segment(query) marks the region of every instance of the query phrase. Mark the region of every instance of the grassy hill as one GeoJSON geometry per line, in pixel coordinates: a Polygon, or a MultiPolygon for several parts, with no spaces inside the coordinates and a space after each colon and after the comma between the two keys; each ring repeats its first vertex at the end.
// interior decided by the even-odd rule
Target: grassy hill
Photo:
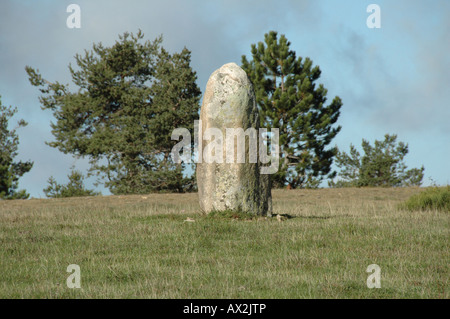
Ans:
{"type": "Polygon", "coordinates": [[[152,194],[144,196],[119,196],[17,201],[0,201],[0,298],[357,298],[449,298],[449,213],[435,211],[409,212],[397,209],[397,204],[422,190],[418,188],[354,189],[278,190],[273,191],[275,213],[288,215],[292,217],[279,222],[276,218],[263,218],[252,220],[236,220],[200,215],[196,194],[152,194]],[[381,268],[381,289],[369,289],[366,285],[367,276],[366,269],[369,264],[378,264],[381,268]],[[69,264],[78,264],[81,269],[81,289],[69,289],[66,285],[67,274],[66,269],[69,264]]]}

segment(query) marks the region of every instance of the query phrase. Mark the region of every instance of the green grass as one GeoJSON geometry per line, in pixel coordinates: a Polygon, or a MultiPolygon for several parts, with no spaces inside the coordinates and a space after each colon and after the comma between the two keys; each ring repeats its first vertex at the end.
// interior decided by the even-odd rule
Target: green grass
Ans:
{"type": "Polygon", "coordinates": [[[279,222],[276,218],[236,219],[221,215],[213,217],[201,215],[196,194],[158,194],[143,196],[117,196],[0,202],[0,298],[449,298],[449,214],[438,211],[406,211],[397,208],[398,204],[422,190],[418,188],[369,189],[275,190],[273,196],[274,213],[289,215],[289,219],[279,222]],[[81,268],[81,289],[69,289],[66,285],[68,264],[78,264],[81,268]],[[366,267],[371,264],[378,264],[381,268],[381,289],[368,289],[366,267]]]}
{"type": "Polygon", "coordinates": [[[399,207],[410,211],[421,210],[425,211],[428,210],[437,210],[449,213],[450,211],[450,185],[445,187],[433,187],[426,190],[418,194],[411,196],[406,202],[402,203],[399,207]]]}

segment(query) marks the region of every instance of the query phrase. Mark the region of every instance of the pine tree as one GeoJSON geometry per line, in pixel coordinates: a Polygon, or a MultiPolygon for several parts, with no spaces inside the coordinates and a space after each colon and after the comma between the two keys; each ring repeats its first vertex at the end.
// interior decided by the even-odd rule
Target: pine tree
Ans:
{"type": "Polygon", "coordinates": [[[78,69],[69,66],[73,82],[79,89],[75,92],[69,91],[68,85],[47,82],[36,70],[26,67],[32,85],[40,87],[42,108],[51,110],[56,120],[52,125],[52,132],[56,140],[48,144],[63,152],[88,157],[91,163],[91,172],[106,179],[106,185],[113,194],[136,193],[145,193],[164,190],[173,191],[183,191],[190,187],[191,179],[183,177],[184,166],[174,164],[169,156],[172,148],[176,141],[171,141],[171,133],[174,128],[181,127],[193,130],[193,122],[198,116],[199,102],[201,93],[195,82],[196,74],[190,67],[190,51],[185,48],[180,53],[170,54],[162,48],[162,37],[142,43],[144,35],[140,32],[136,35],[126,33],[111,47],[104,47],[101,43],[93,45],[93,49],[75,57],[78,69]]]}
{"type": "MultiPolygon", "coordinates": [[[[14,162],[14,158],[18,155],[18,151],[19,139],[15,129],[9,130],[8,125],[9,121],[17,111],[17,108],[7,107],[2,105],[0,95],[0,199],[25,199],[29,197],[29,194],[24,190],[18,190],[18,181],[21,176],[30,171],[34,163],[30,161],[24,162],[14,162]]],[[[25,126],[28,124],[23,120],[18,121],[17,128],[25,126]]]]}
{"type": "Polygon", "coordinates": [[[296,53],[290,49],[290,43],[283,34],[278,38],[277,32],[272,31],[265,35],[264,43],[260,42],[251,46],[252,60],[248,61],[246,57],[242,56],[242,68],[246,71],[254,85],[257,102],[260,108],[261,127],[274,128],[279,128],[280,138],[280,164],[279,171],[272,177],[274,187],[282,187],[289,183],[289,188],[317,187],[324,177],[332,178],[336,175],[331,169],[333,158],[338,150],[334,147],[326,148],[340,130],[340,126],[333,126],[338,119],[342,103],[340,97],[335,97],[329,105],[325,105],[327,100],[327,91],[322,84],[316,85],[322,71],[308,58],[296,57],[296,53]]]}
{"type": "Polygon", "coordinates": [[[366,140],[362,139],[362,148],[365,154],[362,156],[351,143],[349,154],[339,151],[336,157],[336,164],[341,170],[338,175],[341,179],[336,182],[332,181],[328,184],[332,187],[360,187],[369,186],[373,187],[420,186],[424,175],[424,167],[407,170],[407,165],[402,161],[408,152],[408,145],[402,142],[396,142],[398,136],[386,134],[384,141],[375,140],[374,147],[366,140]]]}

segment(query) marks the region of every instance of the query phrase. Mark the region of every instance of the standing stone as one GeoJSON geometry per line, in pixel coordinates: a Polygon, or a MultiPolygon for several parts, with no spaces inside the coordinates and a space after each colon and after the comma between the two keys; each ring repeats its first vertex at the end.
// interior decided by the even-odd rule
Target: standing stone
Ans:
{"type": "MultiPolygon", "coordinates": [[[[202,124],[199,133],[204,134],[208,128],[217,128],[222,132],[223,140],[223,163],[205,163],[205,147],[214,140],[203,140],[199,146],[203,155],[203,160],[197,164],[197,180],[200,206],[204,212],[231,210],[251,213],[257,215],[271,215],[272,205],[269,175],[260,175],[259,153],[256,155],[258,159],[256,163],[250,163],[249,156],[249,142],[246,138],[245,149],[245,163],[227,163],[226,158],[227,151],[226,134],[226,128],[241,128],[245,131],[249,128],[254,128],[258,138],[259,120],[259,115],[256,103],[254,90],[252,84],[244,70],[234,63],[229,63],[212,73],[208,81],[202,104],[200,118],[202,124]]],[[[237,152],[237,145],[234,145],[235,157],[237,152]]]]}

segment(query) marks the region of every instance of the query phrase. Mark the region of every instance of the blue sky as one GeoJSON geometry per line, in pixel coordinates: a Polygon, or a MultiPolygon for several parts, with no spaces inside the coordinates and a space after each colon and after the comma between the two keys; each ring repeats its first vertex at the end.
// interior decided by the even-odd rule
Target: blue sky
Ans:
{"type": "MultiPolygon", "coordinates": [[[[204,91],[208,77],[216,69],[228,62],[240,63],[242,54],[249,56],[251,44],[259,42],[268,31],[275,30],[287,37],[298,56],[309,57],[323,70],[320,81],[328,89],[330,101],[337,94],[344,102],[339,120],[342,130],[334,141],[340,149],[347,151],[351,143],[359,147],[363,137],[372,142],[388,133],[398,135],[398,139],[409,144],[409,155],[404,159],[409,168],[425,166],[424,185],[430,185],[430,178],[439,184],[450,184],[450,89],[450,18],[450,1],[316,0],[268,1],[233,0],[105,1],[15,1],[2,0],[0,4],[0,92],[3,104],[17,106],[19,111],[14,119],[24,118],[30,125],[19,130],[20,143],[18,159],[34,161],[34,168],[20,179],[20,187],[26,189],[34,197],[44,197],[42,189],[46,187],[48,178],[53,175],[59,183],[65,183],[72,165],[85,172],[88,167],[87,160],[74,158],[46,145],[44,141],[51,141],[50,123],[52,119],[50,112],[41,110],[38,100],[39,91],[29,84],[24,67],[28,65],[39,69],[46,79],[70,83],[68,64],[74,61],[74,55],[92,47],[95,41],[110,46],[124,31],[135,32],[141,29],[149,41],[161,34],[165,37],[163,46],[171,52],[178,52],[185,46],[192,51],[192,67],[197,71],[199,88],[204,91]],[[367,6],[373,2],[381,7],[381,29],[370,29],[366,26],[367,6]],[[81,7],[81,29],[67,29],[67,6],[73,2],[81,7]]],[[[101,188],[104,195],[109,192],[101,188]]]]}

